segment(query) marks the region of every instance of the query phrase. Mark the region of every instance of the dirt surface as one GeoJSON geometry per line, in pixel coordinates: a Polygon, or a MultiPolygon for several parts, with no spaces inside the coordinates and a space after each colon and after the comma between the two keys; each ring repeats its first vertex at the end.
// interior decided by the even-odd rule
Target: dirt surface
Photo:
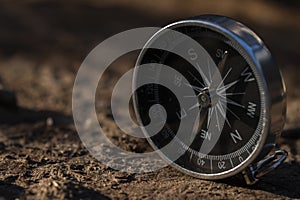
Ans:
{"type": "MultiPolygon", "coordinates": [[[[286,5],[276,1],[236,1],[232,0],[219,3],[212,1],[192,1],[188,3],[183,1],[137,1],[133,0],[109,1],[49,1],[26,0],[22,1],[0,1],[0,84],[15,91],[18,101],[18,107],[0,105],[0,199],[201,199],[271,199],[300,198],[300,114],[300,60],[299,41],[300,27],[299,3],[295,0],[286,5]],[[82,144],[76,132],[72,118],[71,96],[75,76],[81,62],[93,47],[111,35],[127,29],[146,26],[161,26],[175,20],[205,13],[217,13],[233,17],[249,25],[263,38],[273,53],[282,69],[288,91],[287,121],[283,136],[277,141],[289,154],[288,158],[279,169],[267,175],[255,186],[246,186],[239,176],[220,181],[204,181],[185,175],[170,167],[146,174],[127,174],[110,169],[93,158],[82,144]]],[[[100,121],[113,141],[124,149],[136,152],[149,151],[150,147],[144,140],[135,139],[123,134],[113,122],[109,107],[110,93],[115,82],[130,66],[133,56],[115,62],[99,84],[96,107],[100,121]]]]}

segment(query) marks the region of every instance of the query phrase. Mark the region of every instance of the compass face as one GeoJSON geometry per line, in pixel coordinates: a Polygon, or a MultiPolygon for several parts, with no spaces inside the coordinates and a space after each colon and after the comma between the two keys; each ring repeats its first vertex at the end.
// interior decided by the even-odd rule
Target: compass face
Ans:
{"type": "MultiPolygon", "coordinates": [[[[192,88],[198,100],[196,104],[183,112],[178,101],[172,91],[162,85],[154,84],[149,84],[138,89],[135,94],[136,111],[141,123],[146,126],[149,122],[149,118],[148,114],[149,108],[155,104],[160,104],[165,108],[167,115],[166,123],[163,129],[155,135],[149,138],[150,143],[155,147],[159,149],[163,147],[173,140],[179,127],[180,121],[194,109],[199,109],[200,114],[198,126],[195,128],[193,133],[189,135],[191,143],[187,146],[177,147],[184,149],[184,153],[174,162],[175,167],[200,177],[211,176],[216,176],[234,171],[239,172],[242,167],[257,154],[258,147],[264,138],[264,133],[263,129],[265,116],[265,100],[263,94],[261,79],[258,71],[252,61],[240,44],[219,31],[196,23],[181,23],[168,27],[192,38],[202,46],[214,62],[221,76],[223,85],[213,83],[213,74],[209,72],[206,76],[202,74],[185,59],[173,53],[162,50],[148,48],[143,50],[138,60],[138,64],[159,63],[166,65],[176,70],[188,81],[183,83],[180,78],[174,76],[174,85],[176,83],[182,87],[192,88]],[[211,150],[208,154],[201,153],[201,147],[205,142],[209,142],[215,133],[209,130],[209,125],[216,127],[220,130],[220,136],[211,150]],[[219,124],[218,115],[225,118],[224,124],[219,124]],[[226,111],[222,108],[226,104],[226,111]]],[[[155,69],[148,75],[161,79],[159,69],[155,69]]],[[[139,69],[135,73],[136,82],[139,78],[139,69]]],[[[190,52],[191,57],[194,52],[190,52]]],[[[191,98],[186,95],[186,99],[191,98]]]]}

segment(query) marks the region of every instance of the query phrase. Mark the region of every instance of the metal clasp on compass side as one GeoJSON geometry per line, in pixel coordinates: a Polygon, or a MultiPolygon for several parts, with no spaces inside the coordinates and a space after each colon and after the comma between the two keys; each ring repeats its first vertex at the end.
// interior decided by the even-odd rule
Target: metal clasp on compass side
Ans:
{"type": "MultiPolygon", "coordinates": [[[[286,158],[288,154],[285,150],[279,150],[276,150],[273,154],[268,156],[260,161],[256,163],[254,163],[247,167],[242,173],[246,182],[248,185],[252,185],[256,183],[259,179],[259,178],[268,173],[272,171],[282,164],[286,158]]],[[[273,150],[276,146],[276,144],[268,144],[264,147],[266,148],[272,146],[273,146],[273,150]]]]}

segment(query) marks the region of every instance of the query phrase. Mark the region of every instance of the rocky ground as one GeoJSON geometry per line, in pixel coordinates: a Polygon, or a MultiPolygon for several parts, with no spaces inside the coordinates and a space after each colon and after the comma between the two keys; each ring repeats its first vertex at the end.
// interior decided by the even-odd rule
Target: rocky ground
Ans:
{"type": "MultiPolygon", "coordinates": [[[[163,1],[149,1],[121,0],[117,2],[108,1],[54,1],[38,0],[16,1],[0,1],[0,85],[14,91],[18,100],[18,106],[4,104],[0,105],[0,199],[150,199],[198,199],[202,197],[206,199],[273,199],[300,198],[300,104],[300,60],[299,41],[300,27],[299,1],[292,1],[287,5],[274,1],[238,1],[231,0],[218,3],[207,1],[194,1],[188,2],[167,0],[163,1]],[[264,39],[272,51],[282,69],[286,82],[288,98],[287,107],[287,121],[283,135],[277,142],[289,153],[288,159],[278,170],[267,175],[255,186],[247,186],[237,177],[220,181],[204,181],[185,175],[170,167],[146,174],[127,174],[110,169],[93,158],[83,146],[73,125],[71,103],[72,89],[76,73],[83,59],[92,48],[107,37],[126,29],[145,26],[161,26],[174,20],[205,13],[217,13],[233,17],[248,24],[264,39]]],[[[121,133],[112,120],[109,108],[109,98],[113,85],[120,75],[128,69],[132,56],[115,62],[100,83],[97,98],[101,99],[96,106],[101,122],[114,142],[127,150],[142,152],[150,149],[147,142],[129,137],[121,133]]]]}

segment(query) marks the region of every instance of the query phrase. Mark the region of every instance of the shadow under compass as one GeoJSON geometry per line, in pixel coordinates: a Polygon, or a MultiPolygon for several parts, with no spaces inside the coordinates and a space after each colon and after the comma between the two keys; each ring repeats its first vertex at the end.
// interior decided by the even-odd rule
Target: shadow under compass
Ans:
{"type": "Polygon", "coordinates": [[[281,137],[278,142],[284,149],[288,151],[289,154],[287,160],[279,167],[275,170],[263,176],[257,184],[251,186],[247,185],[243,179],[242,175],[237,175],[237,176],[222,180],[219,182],[226,184],[237,187],[247,188],[256,190],[260,190],[287,197],[292,198],[300,198],[300,164],[297,160],[298,152],[297,146],[299,142],[300,136],[300,127],[293,128],[284,130],[281,137]]]}

